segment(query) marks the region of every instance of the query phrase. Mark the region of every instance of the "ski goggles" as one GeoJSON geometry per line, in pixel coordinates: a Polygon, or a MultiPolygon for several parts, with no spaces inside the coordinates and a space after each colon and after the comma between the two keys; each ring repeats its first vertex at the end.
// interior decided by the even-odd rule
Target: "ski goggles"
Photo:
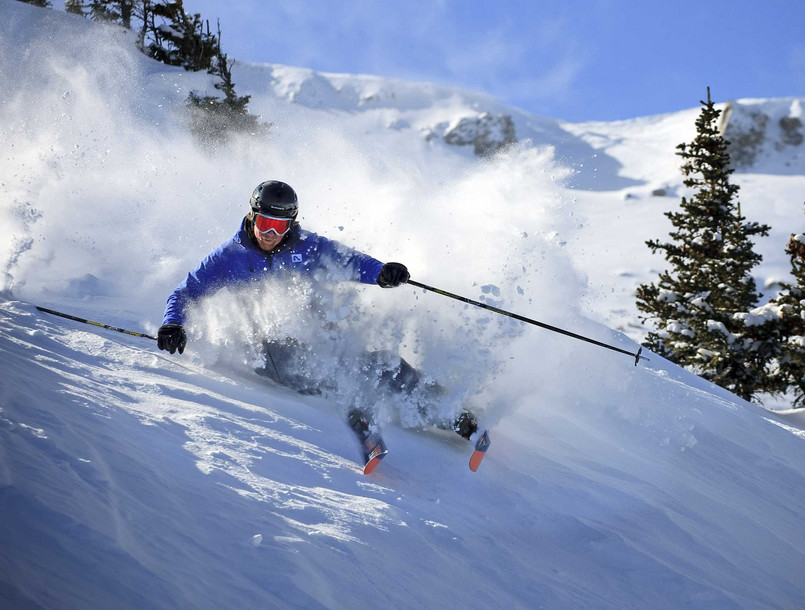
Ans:
{"type": "Polygon", "coordinates": [[[257,213],[254,219],[257,230],[262,234],[267,234],[272,232],[279,236],[283,236],[290,230],[293,220],[288,218],[279,218],[268,216],[263,214],[257,213]]]}

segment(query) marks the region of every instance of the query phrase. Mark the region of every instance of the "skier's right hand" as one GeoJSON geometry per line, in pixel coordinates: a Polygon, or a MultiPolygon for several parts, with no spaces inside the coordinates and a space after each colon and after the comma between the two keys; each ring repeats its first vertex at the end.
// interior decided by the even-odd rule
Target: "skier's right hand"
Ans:
{"type": "Polygon", "coordinates": [[[157,344],[159,349],[168,351],[173,355],[178,348],[179,354],[182,354],[187,342],[187,336],[181,324],[166,324],[161,326],[158,332],[157,344]]]}

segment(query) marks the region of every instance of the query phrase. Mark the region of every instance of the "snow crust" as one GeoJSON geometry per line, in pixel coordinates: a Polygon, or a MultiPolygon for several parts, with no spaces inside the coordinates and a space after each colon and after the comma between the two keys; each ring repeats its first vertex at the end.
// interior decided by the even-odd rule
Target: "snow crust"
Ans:
{"type": "MultiPolygon", "coordinates": [[[[234,81],[272,128],[264,141],[244,137],[219,154],[199,150],[181,123],[181,108],[191,88],[213,93],[209,77],[153,64],[137,53],[128,34],[65,14],[0,0],[0,372],[0,607],[140,608],[611,607],[797,608],[801,604],[805,535],[799,509],[805,499],[805,433],[801,414],[770,413],[653,356],[636,368],[630,358],[413,289],[341,285],[320,297],[341,346],[394,349],[450,387],[446,412],[469,400],[491,431],[493,446],[477,474],[467,470],[470,447],[455,435],[405,427],[406,405],[377,405],[390,455],[370,478],[359,473],[357,446],[343,421],[343,404],[274,387],[252,372],[248,356],[252,319],[265,329],[325,336],[323,325],[294,315],[309,286],[284,291],[268,283],[253,294],[224,290],[193,313],[189,348],[181,358],[157,351],[153,342],[43,315],[35,303],[125,328],[155,333],[167,294],[206,253],[235,232],[254,184],[268,178],[286,179],[300,193],[302,225],[386,260],[404,261],[415,279],[631,350],[637,350],[633,288],[663,268],[642,243],[668,231],[663,214],[683,192],[673,146],[691,137],[696,110],[614,123],[569,124],[503,107],[488,96],[367,76],[329,75],[283,66],[235,65],[234,81]],[[434,125],[484,113],[511,115],[520,142],[488,160],[425,135],[434,125]]],[[[739,174],[743,215],[775,227],[764,243],[761,277],[787,277],[787,236],[802,220],[803,176],[787,170],[739,174]]]]}

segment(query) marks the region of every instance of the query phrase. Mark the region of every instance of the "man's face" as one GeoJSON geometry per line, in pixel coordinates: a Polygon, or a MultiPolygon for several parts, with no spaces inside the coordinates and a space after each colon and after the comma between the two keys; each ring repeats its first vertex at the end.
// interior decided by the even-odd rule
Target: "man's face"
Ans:
{"type": "Polygon", "coordinates": [[[279,245],[283,238],[283,237],[272,232],[264,234],[259,232],[255,224],[253,230],[254,236],[260,248],[267,252],[272,250],[279,245]]]}

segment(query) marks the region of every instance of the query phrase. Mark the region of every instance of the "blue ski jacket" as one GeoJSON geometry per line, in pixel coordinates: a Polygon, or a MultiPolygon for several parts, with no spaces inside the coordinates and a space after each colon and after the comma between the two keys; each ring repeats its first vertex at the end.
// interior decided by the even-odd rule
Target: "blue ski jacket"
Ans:
{"type": "Polygon", "coordinates": [[[245,218],[237,233],[207,256],[168,297],[163,324],[184,324],[187,303],[210,294],[228,284],[239,282],[257,281],[267,276],[276,276],[293,273],[310,275],[319,270],[329,271],[337,279],[353,280],[368,284],[375,284],[383,263],[367,255],[346,247],[337,242],[302,229],[296,223],[280,244],[270,252],[263,251],[249,234],[252,224],[245,218]]]}

